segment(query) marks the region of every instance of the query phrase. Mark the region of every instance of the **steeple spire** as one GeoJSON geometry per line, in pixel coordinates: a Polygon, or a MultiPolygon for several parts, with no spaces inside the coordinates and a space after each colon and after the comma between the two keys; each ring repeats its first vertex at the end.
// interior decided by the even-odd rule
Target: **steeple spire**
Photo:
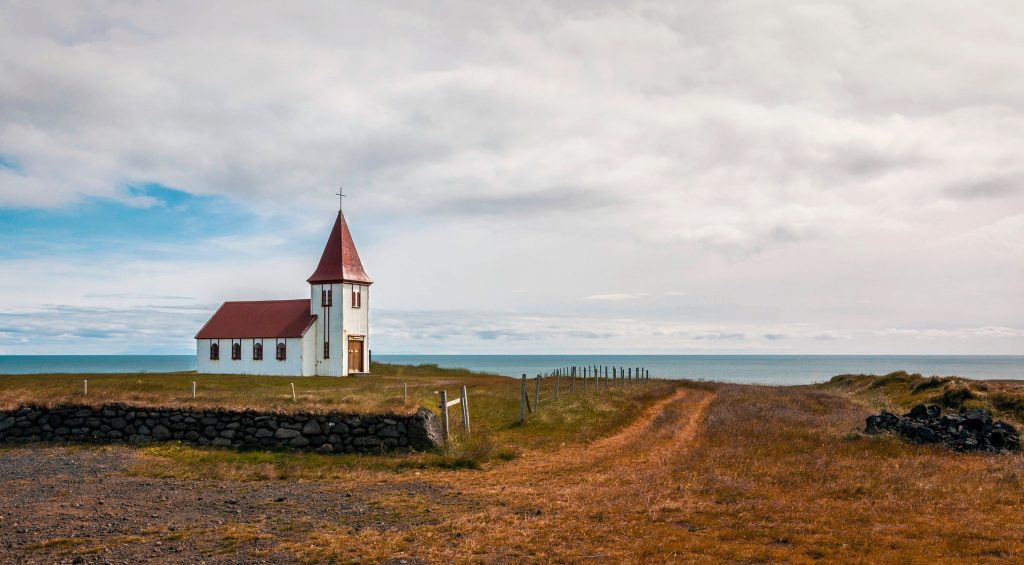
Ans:
{"type": "Polygon", "coordinates": [[[307,281],[311,284],[322,283],[335,283],[344,282],[364,284],[372,284],[372,281],[366,273],[362,265],[343,212],[339,210],[336,221],[332,229],[318,266],[316,270],[307,281]]]}

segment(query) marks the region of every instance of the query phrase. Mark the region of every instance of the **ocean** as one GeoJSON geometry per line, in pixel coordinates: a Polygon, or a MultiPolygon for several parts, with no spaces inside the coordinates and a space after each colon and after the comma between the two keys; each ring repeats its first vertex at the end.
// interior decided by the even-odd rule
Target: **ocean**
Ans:
{"type": "MultiPolygon", "coordinates": [[[[515,377],[525,374],[531,376],[562,367],[591,365],[646,368],[655,377],[700,379],[745,383],[778,384],[806,384],[825,381],[838,374],[851,373],[883,374],[900,370],[927,375],[953,375],[978,379],[1024,379],[1024,355],[984,356],[940,355],[576,355],[374,355],[374,361],[401,364],[433,363],[442,367],[461,368],[515,377]]],[[[41,373],[118,373],[195,371],[196,365],[194,355],[102,356],[0,356],[0,374],[41,373]]]]}

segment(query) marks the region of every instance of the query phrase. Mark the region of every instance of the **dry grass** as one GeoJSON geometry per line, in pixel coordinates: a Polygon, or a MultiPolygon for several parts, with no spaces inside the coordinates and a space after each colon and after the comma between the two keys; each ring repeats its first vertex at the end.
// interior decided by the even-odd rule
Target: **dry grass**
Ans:
{"type": "Polygon", "coordinates": [[[475,393],[480,390],[479,402],[489,402],[489,396],[513,394],[515,386],[511,379],[456,369],[441,369],[434,365],[402,366],[374,363],[372,375],[346,378],[213,375],[190,373],[0,375],[0,409],[9,409],[27,403],[50,405],[73,403],[95,404],[120,403],[153,407],[182,406],[207,409],[218,408],[236,410],[254,409],[281,412],[318,412],[335,411],[357,413],[404,413],[419,405],[433,406],[436,402],[435,390],[443,386],[454,391],[456,386],[467,385],[475,393]],[[403,403],[403,382],[409,385],[409,403],[403,403]],[[197,382],[197,399],[191,399],[192,381],[197,382]],[[292,401],[290,383],[295,383],[297,402],[292,401]],[[88,379],[88,396],[83,395],[83,379],[88,379]]]}
{"type": "MultiPolygon", "coordinates": [[[[891,437],[870,437],[857,433],[869,409],[831,392],[811,389],[722,385],[717,391],[687,387],[652,406],[644,415],[618,433],[587,445],[571,445],[557,451],[528,452],[515,462],[478,471],[434,471],[415,478],[444,486],[461,495],[431,508],[435,522],[399,531],[371,528],[353,532],[342,526],[325,525],[301,542],[289,542],[288,549],[304,560],[379,560],[408,557],[434,562],[811,562],[815,561],[877,563],[981,562],[1024,559],[1024,457],[957,454],[940,448],[910,445],[891,437]]],[[[350,486],[408,479],[355,473],[345,483],[350,486]]],[[[392,512],[403,512],[402,501],[382,501],[392,512]]]]}
{"type": "Polygon", "coordinates": [[[890,436],[877,437],[860,434],[865,416],[882,405],[895,409],[933,398],[970,405],[1006,406],[1004,415],[1015,409],[1016,383],[937,381],[900,373],[882,378],[846,377],[818,387],[772,387],[655,382],[622,395],[575,397],[545,407],[525,425],[515,425],[517,383],[504,381],[493,388],[492,413],[474,417],[483,439],[480,444],[464,443],[462,449],[477,454],[516,444],[519,458],[506,463],[495,457],[479,469],[453,469],[442,466],[404,467],[385,458],[364,458],[366,465],[312,454],[253,454],[169,447],[148,454],[178,475],[188,471],[192,478],[314,478],[360,494],[374,513],[387,519],[358,526],[326,522],[262,542],[304,561],[377,562],[411,557],[429,562],[791,562],[910,563],[1024,561],[1024,455],[957,454],[939,447],[912,445],[890,436]],[[444,495],[433,498],[409,497],[413,485],[428,485],[444,495]]]}
{"type": "Polygon", "coordinates": [[[949,409],[968,409],[978,407],[990,410],[998,417],[1006,419],[1016,424],[1024,423],[1024,381],[993,380],[981,381],[952,376],[946,377],[925,377],[901,371],[882,376],[868,375],[842,375],[834,377],[828,382],[814,387],[823,390],[835,391],[877,409],[885,409],[895,412],[903,412],[919,403],[934,403],[949,409]]]}
{"type": "MultiPolygon", "coordinates": [[[[464,438],[458,431],[462,421],[457,408],[451,412],[454,440],[448,448],[436,452],[371,456],[363,455],[327,455],[261,450],[245,451],[199,448],[177,443],[155,445],[141,449],[141,456],[131,472],[138,475],[166,478],[248,480],[306,479],[332,480],[344,477],[354,469],[396,472],[425,469],[474,469],[491,462],[511,461],[524,452],[533,450],[548,451],[567,445],[586,443],[610,434],[628,424],[648,406],[672,393],[679,386],[674,382],[651,381],[642,385],[620,386],[597,393],[591,387],[585,395],[580,385],[574,395],[564,386],[556,403],[553,398],[554,381],[542,381],[541,407],[522,424],[518,423],[519,383],[510,378],[490,376],[417,367],[413,376],[399,372],[393,379],[415,381],[418,388],[432,391],[443,385],[453,391],[468,382],[473,434],[464,438]]],[[[431,394],[421,399],[432,404],[437,397],[431,394]]],[[[532,382],[529,395],[533,398],[534,390],[532,382]]]]}

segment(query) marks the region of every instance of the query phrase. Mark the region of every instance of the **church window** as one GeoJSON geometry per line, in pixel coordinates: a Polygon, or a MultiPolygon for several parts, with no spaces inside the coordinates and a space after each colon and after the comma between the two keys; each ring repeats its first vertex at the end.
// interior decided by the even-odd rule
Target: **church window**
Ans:
{"type": "Polygon", "coordinates": [[[277,360],[286,360],[286,344],[283,342],[277,344],[276,349],[276,356],[277,360]]]}
{"type": "Polygon", "coordinates": [[[213,341],[210,345],[210,360],[219,360],[219,344],[213,341]]]}
{"type": "Polygon", "coordinates": [[[241,343],[233,343],[232,345],[231,356],[232,360],[241,360],[241,343]]]}
{"type": "Polygon", "coordinates": [[[253,359],[258,361],[263,359],[263,347],[262,343],[256,342],[253,346],[253,359]]]}
{"type": "Polygon", "coordinates": [[[361,287],[359,286],[353,285],[352,290],[352,308],[361,308],[361,287]]]}
{"type": "Polygon", "coordinates": [[[332,289],[322,290],[322,306],[328,307],[332,306],[332,289]]]}

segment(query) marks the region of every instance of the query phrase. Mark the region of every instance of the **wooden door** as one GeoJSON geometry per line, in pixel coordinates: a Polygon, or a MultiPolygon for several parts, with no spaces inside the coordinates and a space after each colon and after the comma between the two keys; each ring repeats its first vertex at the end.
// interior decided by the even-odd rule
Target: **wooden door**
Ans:
{"type": "Polygon", "coordinates": [[[350,339],[348,345],[348,373],[360,373],[364,372],[363,365],[363,346],[364,342],[361,340],[350,339]]]}

